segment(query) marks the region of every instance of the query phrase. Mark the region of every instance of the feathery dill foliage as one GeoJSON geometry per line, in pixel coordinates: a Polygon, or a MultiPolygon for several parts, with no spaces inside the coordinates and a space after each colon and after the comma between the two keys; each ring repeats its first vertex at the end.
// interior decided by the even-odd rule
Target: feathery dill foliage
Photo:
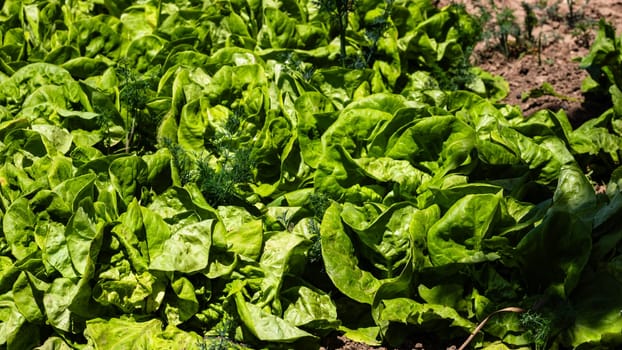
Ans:
{"type": "Polygon", "coordinates": [[[213,330],[204,336],[203,342],[198,344],[200,350],[218,350],[241,349],[246,349],[246,347],[238,343],[233,340],[234,335],[237,324],[236,320],[227,313],[225,313],[219,323],[215,326],[213,330]]]}
{"type": "Polygon", "coordinates": [[[532,42],[534,41],[533,30],[538,23],[538,19],[533,9],[532,5],[522,0],[521,5],[525,13],[524,24],[526,34],[529,41],[532,42]]]}
{"type": "Polygon", "coordinates": [[[210,204],[215,205],[221,205],[239,202],[244,197],[240,195],[239,186],[249,182],[253,179],[253,169],[257,166],[250,147],[241,144],[235,139],[242,122],[241,115],[244,111],[239,107],[227,120],[224,126],[224,132],[216,133],[208,147],[218,159],[215,163],[210,164],[211,157],[207,156],[199,159],[197,180],[199,187],[210,204]]]}
{"type": "Polygon", "coordinates": [[[150,87],[158,80],[153,77],[141,76],[130,68],[122,61],[116,68],[117,75],[120,79],[120,86],[119,97],[121,102],[126,108],[128,115],[128,124],[126,128],[125,152],[129,152],[131,147],[135,147],[145,149],[154,149],[156,142],[156,135],[159,119],[144,111],[150,99],[153,92],[150,87]]]}
{"type": "Polygon", "coordinates": [[[179,144],[175,143],[167,137],[162,140],[164,145],[171,153],[173,164],[177,170],[181,181],[182,185],[195,181],[196,176],[196,172],[194,168],[194,164],[193,160],[189,157],[187,153],[179,144]]]}
{"type": "Polygon", "coordinates": [[[378,49],[378,45],[379,41],[387,30],[389,28],[391,15],[392,13],[394,0],[385,0],[386,7],[382,15],[374,19],[372,23],[366,28],[365,35],[370,44],[363,48],[363,54],[367,67],[372,67],[374,63],[378,49]]]}
{"type": "Polygon", "coordinates": [[[126,104],[131,111],[140,110],[146,107],[148,96],[147,92],[150,86],[149,81],[138,76],[138,74],[130,69],[127,65],[121,64],[117,67],[117,73],[122,80],[121,83],[120,98],[122,102],[126,104]]]}
{"type": "Polygon", "coordinates": [[[320,232],[320,225],[316,219],[317,218],[313,218],[309,224],[309,229],[314,235],[312,240],[312,244],[307,253],[308,260],[312,264],[318,263],[322,263],[322,258],[320,232]]]}
{"type": "Polygon", "coordinates": [[[238,108],[234,109],[233,114],[229,115],[224,125],[224,130],[216,133],[208,140],[206,140],[206,146],[208,150],[220,156],[227,157],[236,147],[237,142],[235,138],[240,128],[242,121],[243,107],[239,106],[238,108]]]}
{"type": "Polygon", "coordinates": [[[235,139],[236,133],[239,129],[241,124],[240,111],[236,111],[229,117],[224,126],[224,132],[216,133],[207,146],[211,153],[199,157],[195,162],[181,146],[167,139],[162,140],[171,153],[173,164],[177,168],[182,184],[192,182],[196,183],[210,205],[214,206],[245,203],[240,186],[252,182],[254,175],[253,170],[256,166],[256,162],[252,152],[252,147],[241,145],[235,139]]]}
{"type": "Polygon", "coordinates": [[[230,204],[238,202],[243,199],[239,192],[239,185],[250,182],[253,178],[253,169],[255,165],[250,149],[246,148],[239,149],[236,153],[229,153],[224,157],[214,163],[209,155],[201,157],[195,162],[189,157],[184,149],[177,144],[173,144],[170,140],[164,142],[171,153],[174,166],[177,168],[182,185],[192,182],[196,182],[209,203],[214,206],[230,204]]]}
{"type": "Polygon", "coordinates": [[[307,255],[309,262],[313,264],[318,263],[322,263],[321,243],[320,236],[320,223],[326,211],[331,203],[330,198],[325,193],[315,192],[309,196],[308,207],[311,212],[314,215],[309,224],[309,230],[314,234],[314,238],[312,240],[312,244],[308,251],[307,255]]]}
{"type": "Polygon", "coordinates": [[[326,194],[319,192],[315,192],[310,195],[308,204],[309,208],[313,214],[316,219],[321,220],[325,212],[331,204],[330,199],[326,194]]]}
{"type": "Polygon", "coordinates": [[[437,81],[441,89],[451,91],[455,91],[464,88],[464,86],[472,82],[477,78],[476,74],[471,71],[472,66],[469,60],[470,53],[461,58],[461,60],[454,66],[445,68],[438,64],[430,65],[429,70],[437,81]]]}
{"type": "Polygon", "coordinates": [[[546,348],[547,342],[551,332],[551,319],[545,317],[541,314],[530,310],[520,315],[520,322],[522,326],[526,329],[526,333],[529,338],[533,341],[535,345],[537,350],[546,348]]]}
{"type": "Polygon", "coordinates": [[[226,132],[230,137],[234,135],[239,129],[241,125],[241,120],[244,110],[242,106],[238,106],[234,111],[233,114],[228,117],[225,123],[225,128],[226,132]]]}
{"type": "MultiPolygon", "coordinates": [[[[492,41],[495,43],[494,48],[500,51],[507,57],[516,57],[526,49],[520,26],[515,15],[514,10],[506,6],[498,7],[493,0],[488,0],[488,6],[482,4],[477,0],[475,4],[479,11],[478,21],[480,25],[483,39],[487,45],[492,41]]],[[[537,25],[538,21],[531,5],[523,2],[522,5],[526,15],[524,22],[526,34],[526,38],[531,42],[534,41],[532,34],[533,28],[537,25]]]]}
{"type": "Polygon", "coordinates": [[[311,63],[307,63],[300,59],[298,55],[294,52],[291,52],[284,55],[283,58],[284,65],[287,72],[289,74],[305,81],[305,82],[309,82],[313,76],[315,72],[315,68],[311,63]]]}
{"type": "Polygon", "coordinates": [[[95,120],[98,126],[102,133],[103,139],[102,141],[106,154],[110,154],[113,145],[111,128],[114,124],[112,121],[111,115],[116,112],[110,109],[101,107],[99,105],[95,105],[94,108],[95,112],[98,114],[95,120]]]}
{"type": "Polygon", "coordinates": [[[354,10],[355,6],[355,0],[313,0],[313,3],[318,7],[321,12],[325,12],[337,18],[340,41],[340,57],[342,66],[345,67],[346,59],[346,33],[349,22],[348,14],[354,10]]]}
{"type": "Polygon", "coordinates": [[[591,22],[586,16],[585,8],[589,5],[590,0],[583,0],[582,5],[577,8],[576,6],[578,2],[575,0],[566,0],[568,7],[569,11],[567,15],[567,23],[570,28],[574,29],[578,25],[579,25],[591,22]]]}
{"type": "Polygon", "coordinates": [[[512,54],[510,46],[510,37],[514,37],[516,40],[520,40],[520,28],[516,21],[516,17],[512,9],[504,6],[496,15],[496,20],[498,28],[497,36],[499,40],[499,45],[502,51],[507,58],[512,54]]]}
{"type": "Polygon", "coordinates": [[[239,193],[239,185],[250,182],[253,174],[252,170],[255,165],[250,149],[243,148],[232,154],[229,154],[219,160],[217,169],[214,169],[209,162],[209,157],[203,157],[198,162],[197,180],[200,189],[210,204],[216,206],[230,204],[238,201],[242,198],[239,193]]]}

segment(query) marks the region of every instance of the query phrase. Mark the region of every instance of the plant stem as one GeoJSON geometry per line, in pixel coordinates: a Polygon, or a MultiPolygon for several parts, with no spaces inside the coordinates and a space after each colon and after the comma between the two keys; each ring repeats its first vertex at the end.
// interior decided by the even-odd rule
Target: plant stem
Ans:
{"type": "Polygon", "coordinates": [[[158,0],[157,12],[156,23],[156,30],[158,29],[161,23],[161,18],[162,4],[162,0],[158,0]]]}
{"type": "Polygon", "coordinates": [[[340,35],[340,43],[341,61],[342,67],[345,67],[346,51],[346,31],[348,23],[348,14],[347,9],[342,10],[344,11],[340,11],[339,15],[340,35]]]}
{"type": "Polygon", "coordinates": [[[129,153],[130,145],[133,140],[134,135],[136,126],[136,119],[137,111],[133,108],[132,107],[131,118],[131,127],[129,133],[126,134],[125,151],[127,153],[129,153]]]}

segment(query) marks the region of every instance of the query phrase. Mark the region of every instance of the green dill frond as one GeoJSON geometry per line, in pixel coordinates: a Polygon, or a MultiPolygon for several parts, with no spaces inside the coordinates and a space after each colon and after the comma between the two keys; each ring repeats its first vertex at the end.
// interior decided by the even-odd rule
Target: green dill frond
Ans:
{"type": "Polygon", "coordinates": [[[309,208],[313,214],[314,217],[321,220],[325,212],[331,204],[330,199],[326,194],[322,193],[315,192],[309,196],[309,208]]]}
{"type": "Polygon", "coordinates": [[[312,244],[308,251],[307,255],[308,259],[311,264],[318,263],[322,261],[322,257],[320,233],[320,227],[319,223],[316,218],[312,218],[309,222],[309,229],[314,235],[312,239],[312,244]]]}
{"type": "Polygon", "coordinates": [[[194,163],[187,153],[179,144],[175,143],[168,138],[164,138],[162,141],[166,147],[171,153],[173,164],[177,170],[182,184],[183,185],[194,181],[196,176],[193,165],[194,163]]]}
{"type": "Polygon", "coordinates": [[[242,148],[236,152],[230,161],[230,167],[228,170],[230,173],[232,181],[236,183],[245,183],[250,182],[253,178],[253,170],[256,165],[250,149],[248,148],[242,148]]]}
{"type": "Polygon", "coordinates": [[[354,11],[355,7],[355,0],[312,0],[315,6],[320,10],[318,11],[328,13],[332,17],[337,19],[340,42],[340,57],[342,66],[345,67],[346,61],[346,34],[349,22],[348,17],[348,13],[354,11]]]}
{"type": "Polygon", "coordinates": [[[528,312],[522,313],[520,317],[520,321],[521,325],[525,328],[527,336],[531,339],[535,345],[537,349],[542,349],[546,348],[547,341],[551,332],[551,319],[544,316],[540,313],[530,310],[528,312]]]}
{"type": "Polygon", "coordinates": [[[130,68],[122,61],[115,69],[117,74],[120,79],[120,100],[127,105],[128,108],[137,109],[141,109],[145,108],[148,100],[148,93],[151,83],[149,77],[142,77],[130,68]]]}
{"type": "Polygon", "coordinates": [[[226,132],[230,135],[237,133],[241,125],[242,117],[244,110],[242,106],[238,106],[238,107],[234,109],[233,113],[228,117],[225,124],[225,128],[226,132]]]}
{"type": "Polygon", "coordinates": [[[204,157],[197,162],[199,187],[211,205],[225,205],[240,201],[244,196],[240,193],[239,186],[252,181],[253,177],[254,160],[250,150],[243,148],[234,153],[229,153],[220,160],[216,170],[209,162],[210,157],[204,157]]]}
{"type": "Polygon", "coordinates": [[[147,80],[139,79],[126,80],[120,92],[120,98],[122,102],[126,104],[129,108],[136,109],[142,109],[146,107],[147,101],[147,92],[149,87],[149,83],[147,80]]]}
{"type": "Polygon", "coordinates": [[[203,338],[202,342],[198,344],[201,350],[215,350],[246,349],[248,348],[244,344],[234,341],[235,330],[238,325],[236,319],[231,316],[227,313],[224,313],[222,318],[211,331],[207,332],[203,338]]]}
{"type": "Polygon", "coordinates": [[[229,203],[235,195],[235,184],[225,171],[216,171],[210,166],[208,157],[203,157],[197,161],[198,173],[198,184],[201,191],[204,195],[209,203],[214,206],[223,205],[229,203]]]}
{"type": "Polygon", "coordinates": [[[526,35],[527,35],[527,39],[533,42],[534,38],[533,37],[533,30],[538,23],[538,19],[533,9],[532,5],[522,0],[521,5],[525,13],[524,23],[526,35]]]}
{"type": "Polygon", "coordinates": [[[151,149],[155,149],[157,128],[161,118],[152,115],[145,110],[154,93],[152,87],[159,79],[150,76],[140,75],[134,71],[124,62],[120,62],[115,69],[120,81],[119,100],[125,108],[127,112],[127,121],[125,127],[127,131],[125,145],[125,152],[129,152],[130,147],[134,147],[151,149]]]}
{"type": "Polygon", "coordinates": [[[355,6],[355,0],[313,0],[313,4],[318,7],[320,11],[324,11],[336,15],[342,15],[349,11],[353,11],[355,6]]]}

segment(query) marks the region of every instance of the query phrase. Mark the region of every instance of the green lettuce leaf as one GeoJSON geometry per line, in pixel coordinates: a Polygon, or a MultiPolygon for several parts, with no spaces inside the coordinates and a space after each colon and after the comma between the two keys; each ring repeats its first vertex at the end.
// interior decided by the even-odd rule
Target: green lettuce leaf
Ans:
{"type": "Polygon", "coordinates": [[[258,306],[254,304],[245,301],[240,292],[235,295],[235,301],[237,309],[241,319],[254,336],[263,341],[283,343],[288,343],[293,342],[302,338],[313,338],[313,335],[298,328],[281,318],[271,314],[263,310],[258,306]]]}
{"type": "Polygon", "coordinates": [[[592,218],[595,212],[596,198],[593,188],[583,173],[575,166],[565,166],[562,170],[552,205],[548,210],[541,223],[524,236],[517,246],[517,256],[521,267],[521,271],[530,289],[535,290],[543,290],[567,298],[575,287],[588,260],[592,246],[592,218]],[[550,267],[543,270],[542,266],[550,267]]]}
{"type": "Polygon", "coordinates": [[[113,349],[128,348],[137,349],[174,348],[199,349],[198,345],[202,338],[195,333],[182,331],[175,327],[170,325],[165,328],[160,320],[156,319],[140,322],[130,319],[112,318],[107,320],[103,319],[97,319],[89,320],[86,325],[85,334],[88,341],[86,349],[113,349]]]}
{"type": "Polygon", "coordinates": [[[475,263],[487,261],[493,261],[499,258],[497,252],[486,251],[484,241],[494,234],[495,223],[498,219],[502,197],[501,193],[495,194],[480,194],[468,195],[455,202],[437,223],[430,228],[427,239],[431,261],[436,266],[457,263],[475,263]]]}

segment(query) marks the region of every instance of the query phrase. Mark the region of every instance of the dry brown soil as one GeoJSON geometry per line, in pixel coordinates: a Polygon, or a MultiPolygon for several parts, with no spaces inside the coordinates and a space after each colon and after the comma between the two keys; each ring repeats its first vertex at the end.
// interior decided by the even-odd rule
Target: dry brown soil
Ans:
{"type": "MultiPolygon", "coordinates": [[[[613,24],[618,35],[622,34],[622,0],[574,0],[574,28],[568,21],[569,8],[567,0],[525,0],[531,5],[538,19],[538,23],[533,31],[533,36],[541,39],[541,48],[536,44],[526,44],[522,47],[514,47],[513,57],[508,57],[499,50],[494,36],[476,47],[471,62],[494,74],[504,77],[509,82],[510,92],[506,99],[502,102],[520,106],[523,112],[527,116],[541,109],[565,110],[572,122],[576,125],[587,119],[600,115],[599,102],[585,99],[581,91],[581,84],[587,73],[579,67],[579,60],[587,54],[596,34],[599,20],[604,19],[613,24]],[[522,94],[540,86],[545,82],[551,84],[556,92],[564,97],[545,96],[537,98],[521,99],[522,94]],[[556,2],[558,7],[555,11],[549,10],[556,2]],[[536,4],[546,5],[540,8],[536,4]]],[[[396,349],[402,350],[413,349],[439,350],[454,349],[461,345],[461,341],[440,340],[433,336],[413,336],[407,343],[396,349]]],[[[342,336],[326,338],[321,350],[389,350],[395,348],[383,347],[375,347],[352,341],[342,336]]],[[[513,9],[517,24],[524,30],[523,26],[525,14],[520,0],[493,0],[498,10],[507,7],[513,9]]],[[[491,11],[489,0],[441,0],[436,2],[439,7],[445,6],[453,2],[464,4],[469,12],[478,14],[478,2],[491,11]]]]}
{"type": "MultiPolygon", "coordinates": [[[[598,101],[586,100],[581,91],[581,84],[587,73],[579,67],[579,62],[588,52],[597,32],[599,19],[603,19],[613,24],[619,35],[622,31],[622,0],[574,0],[574,22],[569,23],[569,9],[567,0],[526,0],[536,14],[538,22],[533,31],[534,41],[522,40],[522,45],[517,45],[512,36],[509,40],[518,47],[511,47],[513,57],[506,57],[497,46],[495,35],[478,45],[472,58],[472,63],[494,74],[504,77],[510,85],[510,93],[503,102],[520,106],[526,116],[540,109],[549,109],[553,110],[564,109],[575,124],[599,115],[598,101]],[[546,96],[521,100],[523,94],[541,86],[545,82],[551,84],[556,92],[566,98],[546,96]],[[539,49],[537,37],[541,39],[539,49]]],[[[495,13],[506,7],[512,9],[521,30],[525,33],[524,21],[525,13],[520,0],[493,0],[497,9],[490,9],[489,0],[439,0],[437,6],[444,6],[452,2],[464,4],[471,13],[479,13],[478,4],[483,4],[490,12],[494,22],[495,13]]],[[[493,22],[491,29],[495,29],[493,22]]]]}

